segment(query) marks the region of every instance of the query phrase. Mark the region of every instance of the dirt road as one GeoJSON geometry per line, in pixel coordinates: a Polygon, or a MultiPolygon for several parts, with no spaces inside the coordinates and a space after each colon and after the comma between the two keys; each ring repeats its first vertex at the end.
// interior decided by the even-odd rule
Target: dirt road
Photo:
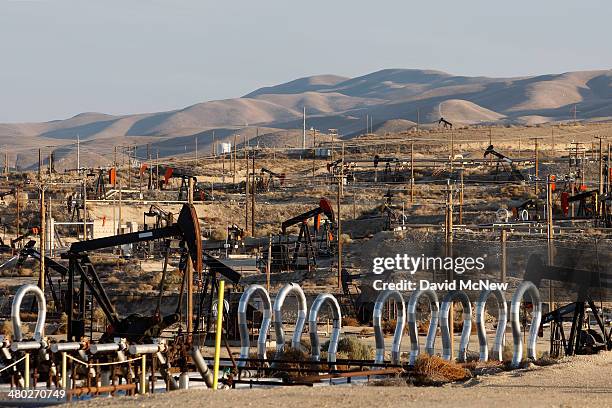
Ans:
{"type": "Polygon", "coordinates": [[[306,406],[313,407],[347,407],[358,408],[410,406],[429,407],[445,406],[462,407],[488,407],[497,406],[501,408],[520,407],[565,407],[612,406],[612,352],[591,356],[581,356],[568,359],[556,365],[508,372],[492,376],[484,376],[470,380],[466,383],[441,387],[414,387],[410,386],[392,387],[350,386],[294,387],[247,390],[226,390],[215,392],[203,390],[180,391],[152,396],[129,398],[99,398],[93,401],[77,403],[79,407],[157,407],[161,408],[206,406],[241,407],[275,406],[286,407],[306,406]]]}

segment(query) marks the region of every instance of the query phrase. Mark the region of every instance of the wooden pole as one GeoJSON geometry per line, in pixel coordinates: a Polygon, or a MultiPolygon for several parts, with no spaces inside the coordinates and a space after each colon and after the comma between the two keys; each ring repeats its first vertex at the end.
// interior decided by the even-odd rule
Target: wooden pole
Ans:
{"type": "MultiPolygon", "coordinates": [[[[547,200],[547,238],[548,266],[553,265],[554,255],[554,249],[553,238],[554,234],[553,225],[553,203],[552,180],[550,174],[547,178],[547,192],[546,196],[547,200]]],[[[554,291],[551,280],[549,283],[549,311],[555,310],[554,301],[554,291]]]]}
{"type": "Polygon", "coordinates": [[[342,265],[342,238],[341,211],[341,189],[342,179],[340,178],[338,179],[337,200],[337,239],[338,255],[337,262],[338,266],[337,271],[337,280],[338,288],[342,287],[341,277],[342,265]]]}
{"type": "Polygon", "coordinates": [[[414,142],[411,142],[410,167],[411,172],[410,185],[410,200],[411,204],[414,204],[414,142]]]}
{"type": "Polygon", "coordinates": [[[266,288],[269,294],[270,288],[270,278],[271,268],[272,248],[272,234],[269,234],[268,251],[267,257],[266,272],[266,288]]]}
{"type": "Polygon", "coordinates": [[[459,225],[463,224],[463,212],[464,192],[464,176],[463,169],[461,169],[460,172],[460,183],[459,204],[459,225]]]}
{"type": "Polygon", "coordinates": [[[539,139],[535,138],[535,145],[534,149],[535,161],[535,193],[537,196],[538,192],[538,185],[539,169],[539,165],[538,144],[538,140],[539,139]]]}
{"type": "Polygon", "coordinates": [[[501,236],[500,240],[501,244],[501,260],[500,271],[501,273],[500,280],[503,284],[506,280],[507,270],[507,230],[503,229],[501,231],[501,236]]]}
{"type": "Polygon", "coordinates": [[[232,157],[233,165],[233,171],[232,169],[233,175],[233,184],[237,183],[236,182],[236,139],[236,135],[234,132],[233,139],[233,159],[232,157]]]}
{"type": "Polygon", "coordinates": [[[245,146],[245,160],[246,164],[245,185],[245,231],[248,235],[249,225],[249,187],[250,181],[249,164],[249,160],[247,152],[245,146]]]}
{"type": "Polygon", "coordinates": [[[83,178],[82,187],[83,211],[83,240],[87,240],[88,233],[87,228],[87,217],[88,219],[87,210],[87,199],[86,182],[83,178]]]}
{"type": "Polygon", "coordinates": [[[46,241],[45,237],[46,231],[46,219],[45,196],[45,188],[42,184],[40,187],[40,227],[39,231],[40,235],[40,250],[41,256],[39,260],[39,281],[38,285],[44,294],[45,288],[45,267],[46,241]]]}
{"type": "MultiPolygon", "coordinates": [[[[186,330],[190,339],[193,333],[193,294],[194,290],[193,281],[193,265],[190,257],[188,255],[186,265],[187,294],[187,312],[186,316],[187,320],[186,325],[186,330]]],[[[189,204],[193,205],[193,199],[194,181],[193,177],[189,177],[188,188],[188,200],[189,204]]],[[[223,302],[217,307],[220,308],[222,315],[223,307],[223,302]]]]}
{"type": "Polygon", "coordinates": [[[256,192],[257,186],[256,188],[255,171],[255,152],[253,152],[252,157],[252,180],[251,203],[251,226],[252,236],[255,237],[255,205],[256,201],[255,200],[256,192]]]}

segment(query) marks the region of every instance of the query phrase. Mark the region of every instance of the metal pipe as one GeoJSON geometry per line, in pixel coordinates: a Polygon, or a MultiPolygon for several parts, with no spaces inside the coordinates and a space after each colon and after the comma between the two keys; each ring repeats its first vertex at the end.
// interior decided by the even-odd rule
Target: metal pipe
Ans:
{"type": "Polygon", "coordinates": [[[152,344],[138,344],[130,345],[128,349],[129,354],[133,355],[140,354],[154,354],[158,352],[163,351],[165,348],[164,344],[158,343],[154,343],[152,344]]]}
{"type": "Polygon", "coordinates": [[[309,316],[309,328],[311,344],[311,358],[316,361],[319,361],[320,357],[320,346],[319,337],[317,329],[317,323],[319,312],[323,305],[327,303],[330,304],[332,311],[333,324],[329,342],[327,360],[329,362],[335,362],[336,358],[339,338],[341,330],[342,321],[341,310],[340,306],[337,300],[332,294],[324,293],[317,296],[312,304],[309,316]]]}
{"type": "Polygon", "coordinates": [[[409,298],[407,312],[411,347],[410,354],[409,364],[414,365],[420,352],[416,314],[416,310],[420,297],[425,295],[428,300],[431,311],[431,318],[425,347],[426,351],[429,355],[433,355],[440,308],[439,307],[438,298],[435,292],[430,289],[414,291],[409,298]]]}
{"type": "Polygon", "coordinates": [[[208,388],[213,388],[213,374],[210,370],[203,357],[200,350],[198,346],[194,346],[191,351],[191,355],[194,363],[196,367],[200,373],[204,381],[208,388]]]}
{"type": "MultiPolygon", "coordinates": [[[[238,320],[241,346],[240,357],[242,359],[249,358],[250,342],[247,315],[248,304],[252,296],[259,296],[263,303],[263,317],[259,332],[257,350],[258,358],[263,359],[267,359],[266,350],[266,341],[272,318],[272,304],[268,293],[264,287],[260,285],[251,285],[245,290],[240,299],[238,309],[238,320]]],[[[238,365],[243,366],[247,363],[241,360],[238,365]]]]}
{"type": "Polygon", "coordinates": [[[512,363],[513,368],[518,368],[522,360],[523,350],[523,346],[521,334],[520,311],[521,302],[525,294],[529,295],[533,305],[531,325],[529,332],[529,337],[527,343],[527,359],[536,359],[536,350],[537,336],[542,316],[542,304],[539,291],[533,282],[529,281],[523,281],[517,288],[511,301],[510,316],[510,320],[512,328],[514,348],[512,363]]]}
{"type": "Polygon", "coordinates": [[[291,343],[291,347],[295,349],[300,349],[300,345],[301,337],[306,319],[307,311],[307,304],[305,294],[299,285],[295,283],[289,283],[281,289],[275,299],[273,308],[274,312],[274,324],[276,339],[276,354],[278,355],[283,352],[285,344],[282,314],[282,307],[288,294],[294,292],[297,298],[298,303],[297,308],[297,317],[294,332],[291,343]]]}
{"type": "Polygon", "coordinates": [[[401,305],[398,308],[398,313],[391,351],[391,360],[393,364],[400,364],[400,349],[402,337],[406,321],[406,312],[405,303],[402,294],[396,290],[385,290],[379,294],[374,305],[373,316],[373,324],[375,335],[376,352],[375,363],[379,364],[384,362],[385,356],[384,334],[382,327],[382,316],[385,303],[392,298],[401,305]]]}
{"type": "Polygon", "coordinates": [[[85,343],[77,342],[63,342],[59,343],[55,343],[50,346],[50,349],[52,353],[62,352],[67,351],[74,351],[83,349],[87,346],[86,345],[85,343]]]}
{"type": "Polygon", "coordinates": [[[44,328],[46,317],[46,300],[43,292],[37,285],[29,284],[20,287],[16,293],[12,303],[11,317],[13,325],[13,337],[14,341],[18,342],[23,340],[23,334],[21,328],[20,310],[22,301],[26,294],[32,292],[36,296],[38,308],[38,312],[37,321],[34,334],[34,340],[41,341],[44,336],[44,328]]]}
{"type": "Polygon", "coordinates": [[[486,302],[491,293],[495,296],[498,306],[498,320],[495,341],[492,351],[492,358],[499,361],[503,360],[503,349],[505,338],[505,332],[508,318],[507,313],[507,305],[504,292],[498,289],[494,290],[485,290],[481,291],[478,301],[476,303],[476,323],[478,335],[480,351],[479,361],[488,361],[488,348],[485,325],[485,314],[486,302]]]}
{"type": "Polygon", "coordinates": [[[18,342],[13,342],[10,347],[11,351],[15,352],[16,351],[37,350],[43,347],[43,344],[39,341],[22,341],[18,342]]]}
{"type": "Polygon", "coordinates": [[[99,343],[95,344],[91,344],[89,350],[91,354],[93,354],[109,352],[115,352],[119,351],[121,347],[119,343],[99,343]]]}
{"type": "Polygon", "coordinates": [[[442,358],[446,360],[450,360],[452,356],[452,344],[449,324],[454,324],[454,322],[449,322],[449,313],[454,300],[459,300],[463,307],[463,327],[460,342],[457,361],[465,363],[467,355],[467,349],[471,332],[471,313],[472,309],[470,301],[466,293],[462,291],[453,290],[449,292],[443,299],[441,303],[440,316],[439,318],[443,348],[442,358]]]}

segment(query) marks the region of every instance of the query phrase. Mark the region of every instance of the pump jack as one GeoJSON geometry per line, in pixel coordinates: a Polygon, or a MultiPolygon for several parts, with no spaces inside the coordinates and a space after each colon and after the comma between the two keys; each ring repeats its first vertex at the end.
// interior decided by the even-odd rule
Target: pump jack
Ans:
{"type": "Polygon", "coordinates": [[[188,257],[192,259],[194,271],[201,275],[202,269],[202,245],[199,222],[193,204],[184,204],[175,224],[164,227],[141,232],[135,232],[73,243],[68,251],[60,257],[69,261],[68,272],[68,284],[66,304],[66,313],[68,318],[67,341],[79,341],[85,333],[85,311],[87,299],[87,290],[89,290],[105,314],[109,322],[108,335],[115,337],[125,337],[135,341],[140,341],[145,338],[156,336],[165,328],[179,320],[183,296],[179,295],[179,304],[176,312],[162,318],[158,315],[147,317],[136,315],[130,315],[123,319],[119,318],[104,289],[89,257],[88,252],[116,246],[174,237],[180,238],[181,258],[179,269],[183,274],[183,281],[182,288],[185,288],[186,269],[188,257]],[[80,290],[76,290],[75,277],[80,275],[80,290]],[[78,314],[74,309],[75,294],[78,294],[78,314]]]}
{"type": "Polygon", "coordinates": [[[260,192],[265,192],[270,191],[271,188],[275,187],[275,179],[278,179],[279,186],[283,186],[285,181],[286,177],[285,173],[279,174],[269,169],[262,167],[260,171],[260,175],[257,180],[257,190],[260,192]],[[267,178],[263,175],[267,174],[268,176],[267,178]]]}
{"type": "Polygon", "coordinates": [[[603,315],[603,311],[597,308],[590,294],[591,289],[612,290],[612,275],[589,270],[581,270],[569,267],[546,265],[538,255],[533,255],[529,258],[525,275],[525,280],[530,281],[539,287],[542,280],[548,280],[569,283],[577,286],[578,293],[576,301],[545,314],[542,318],[541,325],[551,322],[551,335],[550,354],[557,357],[562,353],[567,355],[596,353],[600,350],[612,350],[612,328],[607,332],[603,315]],[[567,338],[563,326],[565,317],[571,315],[571,330],[567,338]],[[585,324],[590,327],[589,320],[586,315],[589,308],[596,322],[596,329],[589,327],[585,328],[585,324]]]}
{"type": "Polygon", "coordinates": [[[281,237],[285,237],[286,242],[278,242],[272,244],[272,250],[271,269],[276,272],[297,269],[299,255],[303,252],[306,258],[306,269],[310,270],[316,266],[316,258],[317,252],[331,254],[331,241],[333,238],[333,231],[335,227],[335,218],[332,203],[325,198],[321,198],[318,207],[284,221],[281,225],[281,237]],[[300,225],[299,234],[291,255],[287,239],[287,229],[298,224],[300,225]],[[315,244],[319,244],[316,248],[313,244],[313,238],[308,223],[310,218],[315,218],[314,222],[315,244]],[[322,215],[326,216],[327,222],[321,220],[322,215]],[[317,240],[317,236],[322,237],[317,240]]]}
{"type": "Polygon", "coordinates": [[[500,153],[495,150],[493,145],[489,145],[484,154],[485,159],[488,155],[492,155],[498,158],[497,165],[498,170],[500,163],[509,165],[510,169],[510,175],[513,180],[521,181],[525,181],[525,177],[516,167],[514,161],[510,158],[500,153]]]}

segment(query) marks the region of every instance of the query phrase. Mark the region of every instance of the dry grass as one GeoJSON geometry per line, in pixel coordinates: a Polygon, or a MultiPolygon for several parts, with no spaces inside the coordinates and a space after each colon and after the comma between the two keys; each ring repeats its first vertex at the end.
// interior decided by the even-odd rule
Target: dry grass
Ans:
{"type": "Polygon", "coordinates": [[[345,326],[360,326],[359,322],[358,321],[355,317],[349,316],[343,316],[342,321],[342,325],[345,326]]]}
{"type": "Polygon", "coordinates": [[[415,364],[413,373],[415,385],[440,385],[451,382],[465,380],[471,377],[470,372],[455,362],[445,360],[438,356],[420,355],[415,364]]]}

